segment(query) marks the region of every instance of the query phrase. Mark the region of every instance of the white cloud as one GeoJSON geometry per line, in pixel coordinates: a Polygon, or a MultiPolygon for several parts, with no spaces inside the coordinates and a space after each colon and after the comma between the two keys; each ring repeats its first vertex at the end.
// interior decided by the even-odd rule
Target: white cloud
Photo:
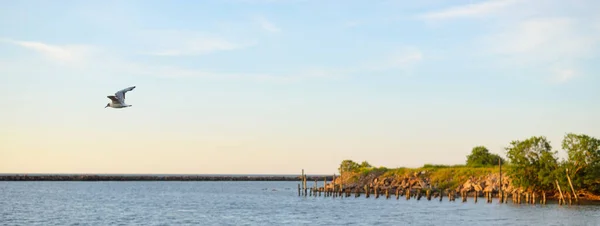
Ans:
{"type": "Polygon", "coordinates": [[[551,55],[555,55],[570,56],[583,54],[589,50],[589,45],[595,41],[593,36],[588,36],[580,32],[576,26],[576,20],[569,18],[542,18],[538,19],[532,19],[523,21],[513,26],[508,27],[504,30],[490,36],[488,36],[490,43],[494,45],[494,52],[502,54],[523,54],[540,52],[544,51],[551,55]]]}
{"type": "Polygon", "coordinates": [[[423,53],[419,49],[415,48],[405,48],[401,50],[389,55],[383,59],[376,62],[371,62],[367,64],[368,65],[361,70],[370,71],[376,71],[389,70],[391,69],[396,70],[407,69],[413,66],[423,60],[423,53]]]}
{"type": "Polygon", "coordinates": [[[477,19],[486,17],[485,24],[479,22],[480,27],[469,27],[469,33],[483,31],[484,33],[469,37],[460,37],[470,43],[469,50],[464,52],[483,60],[491,60],[489,66],[514,69],[518,67],[529,70],[536,71],[547,76],[543,79],[553,79],[557,81],[566,82],[586,72],[581,68],[583,60],[597,57],[600,41],[599,18],[591,8],[595,7],[597,2],[589,0],[575,0],[571,2],[556,0],[489,0],[483,2],[449,8],[420,15],[419,18],[430,21],[463,18],[477,19]]]}
{"type": "Polygon", "coordinates": [[[0,41],[12,44],[26,48],[37,52],[53,60],[63,63],[74,63],[78,62],[80,63],[84,61],[86,57],[88,57],[93,49],[91,46],[83,45],[53,45],[40,42],[30,41],[22,41],[7,39],[0,39],[0,41]]]}
{"type": "Polygon", "coordinates": [[[260,24],[261,28],[269,32],[273,33],[277,33],[281,32],[281,29],[275,25],[270,21],[264,17],[262,16],[257,16],[256,19],[259,24],[260,24]]]}
{"type": "Polygon", "coordinates": [[[596,50],[600,42],[600,38],[597,32],[590,28],[588,24],[572,18],[563,17],[559,18],[540,18],[524,20],[516,24],[508,24],[501,30],[490,35],[483,36],[483,49],[489,55],[497,57],[510,65],[516,66],[551,67],[571,68],[576,67],[579,60],[592,57],[596,54],[596,50]]]}
{"type": "Polygon", "coordinates": [[[102,67],[97,70],[105,70],[101,73],[111,74],[115,72],[138,76],[147,76],[169,78],[184,78],[188,79],[195,78],[234,80],[265,81],[276,82],[296,82],[309,79],[337,79],[342,78],[346,75],[347,71],[339,70],[315,69],[307,69],[296,72],[283,73],[279,74],[246,72],[236,73],[228,73],[218,72],[164,65],[151,65],[139,63],[135,63],[120,61],[113,61],[110,63],[104,63],[102,67]]]}
{"type": "Polygon", "coordinates": [[[560,83],[564,83],[572,79],[577,76],[576,72],[574,70],[568,69],[562,69],[564,70],[559,70],[554,73],[556,73],[553,79],[554,81],[555,82],[560,83]]]}
{"type": "Polygon", "coordinates": [[[213,38],[197,38],[195,39],[188,40],[182,43],[172,43],[175,47],[164,50],[160,50],[155,52],[149,52],[148,55],[167,56],[176,56],[195,55],[199,55],[206,54],[219,51],[225,51],[238,49],[243,47],[233,43],[226,40],[213,38]]]}
{"type": "Polygon", "coordinates": [[[483,2],[479,3],[475,3],[459,6],[449,8],[443,10],[426,13],[419,16],[418,17],[422,19],[433,20],[437,20],[450,19],[464,17],[472,17],[483,16],[495,13],[519,2],[521,0],[490,0],[483,2]]]}
{"type": "Polygon", "coordinates": [[[193,31],[177,30],[146,30],[139,33],[137,45],[141,45],[140,48],[144,48],[143,54],[162,56],[181,56],[202,55],[222,51],[228,51],[246,48],[255,44],[251,42],[234,41],[214,35],[210,35],[193,31]],[[149,45],[155,49],[147,50],[149,45]]]}

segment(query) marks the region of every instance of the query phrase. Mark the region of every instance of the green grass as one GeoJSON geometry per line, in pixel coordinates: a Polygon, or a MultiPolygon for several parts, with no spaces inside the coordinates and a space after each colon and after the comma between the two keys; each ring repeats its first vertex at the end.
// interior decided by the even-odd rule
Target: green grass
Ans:
{"type": "Polygon", "coordinates": [[[483,178],[491,174],[500,172],[497,166],[472,166],[468,167],[464,165],[438,165],[426,164],[422,167],[416,168],[405,168],[407,167],[393,168],[380,167],[362,168],[358,169],[357,172],[353,173],[348,177],[350,182],[355,182],[360,180],[360,178],[370,175],[374,175],[381,179],[392,177],[412,177],[419,172],[424,172],[426,173],[419,176],[429,178],[432,185],[437,185],[438,188],[443,189],[455,189],[470,178],[483,178]]]}

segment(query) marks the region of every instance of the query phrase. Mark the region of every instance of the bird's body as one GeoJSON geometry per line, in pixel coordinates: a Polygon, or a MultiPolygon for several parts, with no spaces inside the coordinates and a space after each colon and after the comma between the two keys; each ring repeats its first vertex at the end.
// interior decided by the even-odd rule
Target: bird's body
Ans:
{"type": "Polygon", "coordinates": [[[119,91],[114,94],[116,95],[110,96],[106,96],[112,101],[106,105],[105,108],[107,107],[118,108],[124,108],[133,106],[125,103],[125,93],[134,89],[135,87],[136,86],[132,86],[119,91]]]}

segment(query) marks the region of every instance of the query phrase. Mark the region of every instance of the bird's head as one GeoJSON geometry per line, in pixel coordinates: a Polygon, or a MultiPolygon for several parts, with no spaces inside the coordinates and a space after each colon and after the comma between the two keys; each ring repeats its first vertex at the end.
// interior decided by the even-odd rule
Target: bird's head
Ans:
{"type": "Polygon", "coordinates": [[[110,103],[107,103],[107,106],[106,104],[105,108],[110,106],[110,103]]]}

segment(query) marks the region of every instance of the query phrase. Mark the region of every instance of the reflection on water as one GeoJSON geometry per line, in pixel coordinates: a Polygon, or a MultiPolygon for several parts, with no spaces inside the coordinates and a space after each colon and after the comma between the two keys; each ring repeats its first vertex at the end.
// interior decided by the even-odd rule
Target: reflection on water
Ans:
{"type": "Polygon", "coordinates": [[[73,224],[94,225],[283,225],[466,225],[600,225],[600,205],[560,206],[553,204],[544,205],[512,204],[486,203],[480,201],[476,203],[469,199],[467,203],[432,200],[410,200],[381,197],[377,200],[372,196],[367,199],[363,196],[357,198],[309,197],[299,197],[297,191],[297,182],[0,182],[0,225],[69,225],[73,224]]]}

